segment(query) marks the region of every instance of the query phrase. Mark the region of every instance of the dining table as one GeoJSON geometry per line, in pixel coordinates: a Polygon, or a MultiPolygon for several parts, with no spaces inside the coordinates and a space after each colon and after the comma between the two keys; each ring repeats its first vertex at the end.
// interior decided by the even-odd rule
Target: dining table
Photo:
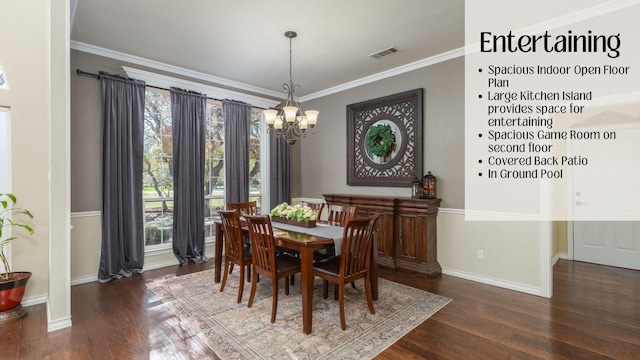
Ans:
{"type": "MultiPolygon", "coordinates": [[[[339,256],[338,243],[341,243],[342,235],[337,229],[323,228],[316,229],[290,225],[282,225],[273,221],[274,242],[276,246],[296,251],[300,253],[301,275],[300,283],[302,298],[302,309],[303,331],[306,335],[312,332],[312,318],[314,283],[313,265],[314,261],[314,251],[324,249],[336,249],[339,256]]],[[[214,280],[217,284],[221,279],[222,260],[224,244],[222,224],[219,220],[215,222],[215,233],[214,280]]],[[[372,243],[371,260],[369,275],[371,282],[371,291],[373,300],[378,300],[378,278],[377,265],[378,261],[377,252],[376,236],[374,235],[372,243]]],[[[339,227],[339,223],[329,223],[325,221],[317,221],[317,227],[339,227]]],[[[248,228],[244,222],[242,228],[244,233],[248,234],[248,228]]]]}

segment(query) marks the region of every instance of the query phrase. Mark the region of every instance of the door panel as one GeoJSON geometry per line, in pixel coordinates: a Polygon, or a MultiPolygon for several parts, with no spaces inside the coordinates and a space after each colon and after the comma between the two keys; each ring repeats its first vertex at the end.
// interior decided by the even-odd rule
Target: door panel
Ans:
{"type": "Polygon", "coordinates": [[[640,222],[576,222],[574,224],[574,256],[575,260],[590,262],[606,265],[622,267],[640,270],[640,222]]]}

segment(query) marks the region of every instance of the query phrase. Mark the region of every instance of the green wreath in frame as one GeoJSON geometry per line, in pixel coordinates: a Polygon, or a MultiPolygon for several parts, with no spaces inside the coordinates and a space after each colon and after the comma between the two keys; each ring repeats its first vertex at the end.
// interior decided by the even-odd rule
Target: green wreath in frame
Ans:
{"type": "Polygon", "coordinates": [[[369,127],[370,128],[367,135],[365,144],[367,149],[373,154],[379,157],[383,157],[387,155],[394,145],[395,143],[395,136],[392,131],[390,125],[380,124],[369,127]]]}

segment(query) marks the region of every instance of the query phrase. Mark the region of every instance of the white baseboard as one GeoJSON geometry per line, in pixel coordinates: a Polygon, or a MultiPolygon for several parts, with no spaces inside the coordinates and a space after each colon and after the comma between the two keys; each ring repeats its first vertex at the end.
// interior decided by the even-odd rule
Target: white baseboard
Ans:
{"type": "Polygon", "coordinates": [[[38,295],[36,296],[26,297],[22,299],[21,305],[25,307],[42,304],[45,304],[47,301],[47,295],[38,295]]]}
{"type": "MultiPolygon", "coordinates": [[[[79,285],[93,282],[98,281],[98,273],[72,279],[71,280],[71,286],[79,285]]],[[[146,271],[162,268],[172,266],[178,266],[177,260],[172,260],[156,263],[154,263],[148,266],[143,266],[143,272],[146,271]]]]}
{"type": "MultiPolygon", "coordinates": [[[[52,320],[48,317],[48,322],[47,331],[50,332],[70,327],[72,326],[71,317],[72,316],[67,316],[69,317],[64,317],[59,319],[53,320],[52,320]]],[[[47,316],[49,317],[51,313],[51,312],[49,308],[49,304],[47,301],[47,316]]]]}
{"type": "Polygon", "coordinates": [[[49,322],[48,325],[47,331],[50,332],[67,328],[72,326],[72,323],[71,318],[66,318],[68,319],[64,319],[53,321],[54,322],[49,322]]]}
{"type": "Polygon", "coordinates": [[[568,254],[566,253],[558,253],[553,257],[552,262],[552,267],[556,264],[559,259],[568,259],[568,254]]]}
{"type": "Polygon", "coordinates": [[[443,268],[442,271],[443,274],[477,282],[489,285],[495,286],[512,290],[526,293],[538,296],[542,296],[542,292],[540,288],[528,285],[511,282],[503,280],[496,279],[484,276],[480,276],[473,274],[453,269],[443,268]]]}
{"type": "Polygon", "coordinates": [[[79,285],[96,281],[98,280],[98,275],[96,274],[98,273],[94,274],[77,278],[71,279],[70,285],[72,286],[79,285]]]}
{"type": "Polygon", "coordinates": [[[147,271],[162,268],[173,266],[178,266],[179,264],[177,259],[173,259],[162,262],[154,263],[148,266],[143,266],[143,271],[147,271]]]}

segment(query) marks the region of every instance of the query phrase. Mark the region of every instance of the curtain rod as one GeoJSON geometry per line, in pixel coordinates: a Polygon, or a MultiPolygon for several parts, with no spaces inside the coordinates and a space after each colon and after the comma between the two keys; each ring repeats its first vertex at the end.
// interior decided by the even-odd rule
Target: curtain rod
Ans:
{"type": "MultiPolygon", "coordinates": [[[[100,79],[100,76],[101,75],[83,71],[78,68],[76,72],[78,76],[83,76],[92,77],[96,79],[100,79]]],[[[167,91],[171,91],[170,90],[165,88],[149,85],[144,85],[151,88],[167,91]]],[[[207,99],[218,101],[222,101],[221,99],[211,98],[212,97],[207,97],[207,99]]],[[[264,109],[259,107],[251,105],[252,108],[262,109],[264,109]]]]}
{"type": "MultiPolygon", "coordinates": [[[[92,77],[99,80],[101,75],[83,71],[78,68],[76,71],[77,75],[82,76],[92,77]]],[[[146,87],[148,87],[161,90],[169,91],[170,90],[165,88],[149,85],[145,84],[146,87]]],[[[219,100],[217,99],[212,99],[215,100],[219,100]]],[[[213,98],[208,98],[211,99],[213,98]]]]}

